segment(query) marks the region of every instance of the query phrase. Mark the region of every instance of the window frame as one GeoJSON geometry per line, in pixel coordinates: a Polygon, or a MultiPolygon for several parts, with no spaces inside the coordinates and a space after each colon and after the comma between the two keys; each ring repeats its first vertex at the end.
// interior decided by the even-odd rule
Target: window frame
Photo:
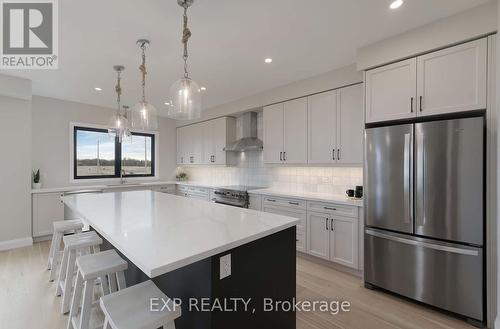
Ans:
{"type": "MultiPolygon", "coordinates": [[[[78,176],[77,171],[78,167],[77,154],[77,131],[86,131],[108,133],[108,128],[81,124],[71,124],[70,130],[73,135],[73,139],[70,143],[70,149],[73,154],[72,157],[71,181],[76,182],[86,180],[119,179],[122,168],[122,144],[115,136],[115,171],[114,175],[94,175],[78,176]]],[[[151,174],[144,174],[122,175],[126,178],[157,178],[156,161],[156,155],[157,149],[156,140],[157,134],[155,133],[141,132],[132,131],[131,134],[137,136],[151,137],[151,174]]]]}
{"type": "MultiPolygon", "coordinates": [[[[148,133],[142,132],[132,132],[130,133],[134,136],[138,136],[151,137],[151,174],[141,174],[125,175],[122,177],[155,177],[156,150],[155,145],[155,134],[148,133]]],[[[120,144],[119,153],[119,168],[118,177],[120,177],[120,173],[122,169],[122,143],[119,143],[117,138],[116,137],[115,144],[116,145],[120,144]]],[[[115,158],[115,163],[117,162],[115,158]]]]}

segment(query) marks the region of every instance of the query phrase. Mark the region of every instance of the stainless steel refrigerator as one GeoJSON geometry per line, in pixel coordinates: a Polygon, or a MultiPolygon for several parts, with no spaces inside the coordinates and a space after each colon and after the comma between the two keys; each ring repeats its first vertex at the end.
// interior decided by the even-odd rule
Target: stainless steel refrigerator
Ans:
{"type": "Polygon", "coordinates": [[[484,117],[469,118],[426,122],[365,129],[365,183],[364,208],[365,212],[364,279],[367,286],[379,287],[427,304],[462,315],[473,321],[484,322],[484,117]]]}

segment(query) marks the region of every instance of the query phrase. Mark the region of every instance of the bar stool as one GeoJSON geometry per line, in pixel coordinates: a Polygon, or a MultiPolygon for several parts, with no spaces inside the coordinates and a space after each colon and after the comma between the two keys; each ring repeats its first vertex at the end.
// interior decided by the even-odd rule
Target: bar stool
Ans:
{"type": "Polygon", "coordinates": [[[115,250],[108,250],[99,253],[78,257],[76,261],[78,271],[70,311],[68,323],[68,329],[89,329],[91,311],[92,307],[98,305],[98,301],[93,302],[94,287],[97,280],[100,279],[101,285],[101,292],[103,296],[126,288],[125,276],[123,271],[128,268],[127,262],[120,257],[115,250]],[[81,300],[81,309],[79,306],[81,300]]]}
{"type": "Polygon", "coordinates": [[[48,263],[47,267],[50,271],[49,278],[50,281],[54,281],[57,269],[62,253],[61,246],[61,242],[63,235],[72,232],[79,233],[82,231],[83,225],[82,221],[78,219],[73,220],[69,220],[57,221],[53,223],[53,234],[50,248],[48,258],[48,263]]]}
{"type": "Polygon", "coordinates": [[[62,302],[61,311],[63,314],[68,312],[69,310],[71,295],[71,290],[73,286],[73,282],[75,271],[75,267],[77,254],[80,255],[85,255],[91,253],[98,253],[100,250],[100,246],[104,241],[99,237],[95,231],[90,231],[71,235],[63,236],[64,250],[56,288],[56,296],[62,295],[62,302]]]}
{"type": "Polygon", "coordinates": [[[100,306],[105,316],[103,329],[156,329],[162,326],[165,329],[175,329],[175,325],[174,320],[181,316],[181,309],[180,305],[176,305],[150,280],[148,280],[115,293],[105,296],[100,299],[100,306]],[[167,306],[163,310],[151,311],[151,298],[159,298],[158,301],[163,309],[163,301],[167,302],[167,306]]]}

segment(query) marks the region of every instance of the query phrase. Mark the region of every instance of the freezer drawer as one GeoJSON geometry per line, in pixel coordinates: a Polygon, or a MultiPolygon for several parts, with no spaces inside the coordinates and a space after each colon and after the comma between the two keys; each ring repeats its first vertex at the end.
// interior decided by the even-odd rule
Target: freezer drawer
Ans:
{"type": "Polygon", "coordinates": [[[478,320],[483,322],[483,276],[482,261],[483,253],[482,248],[470,247],[414,237],[402,234],[391,233],[380,230],[370,229],[365,229],[365,267],[364,278],[366,282],[376,286],[425,303],[478,320]]]}

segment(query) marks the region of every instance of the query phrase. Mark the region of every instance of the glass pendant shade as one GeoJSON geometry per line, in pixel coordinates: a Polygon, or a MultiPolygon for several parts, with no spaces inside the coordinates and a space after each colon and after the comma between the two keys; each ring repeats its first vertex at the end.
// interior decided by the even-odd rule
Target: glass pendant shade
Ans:
{"type": "Polygon", "coordinates": [[[175,82],[170,89],[170,100],[171,100],[168,112],[168,117],[178,120],[188,120],[199,119],[201,116],[201,92],[199,86],[192,80],[188,78],[184,78],[175,82]]]}
{"type": "Polygon", "coordinates": [[[108,126],[112,128],[108,129],[108,131],[110,135],[118,137],[119,141],[121,142],[123,137],[131,135],[130,134],[130,125],[128,119],[124,116],[120,114],[116,114],[111,117],[109,121],[108,126]]]}
{"type": "Polygon", "coordinates": [[[158,114],[156,108],[151,104],[146,101],[141,101],[136,104],[132,110],[131,117],[132,123],[132,127],[136,129],[145,130],[158,130],[158,117],[157,119],[158,114]]]}

